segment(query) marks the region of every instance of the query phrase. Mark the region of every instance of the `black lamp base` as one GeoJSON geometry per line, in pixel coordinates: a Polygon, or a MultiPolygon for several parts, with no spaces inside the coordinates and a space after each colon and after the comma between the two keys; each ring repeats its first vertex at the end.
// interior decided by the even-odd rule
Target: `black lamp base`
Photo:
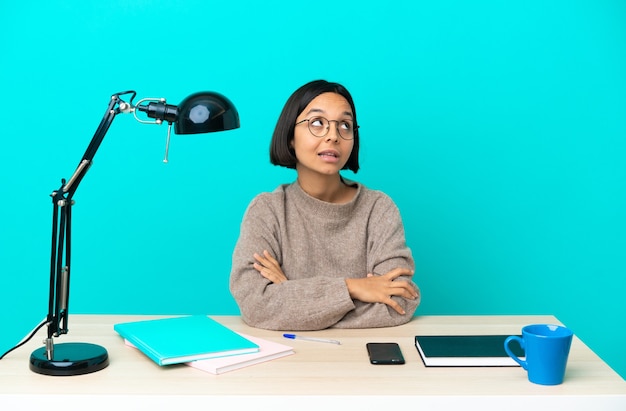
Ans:
{"type": "Polygon", "coordinates": [[[36,350],[31,354],[30,361],[30,370],[36,373],[55,376],[69,376],[86,374],[102,370],[109,365],[108,354],[105,348],[98,345],[87,343],[63,343],[54,345],[53,359],[49,360],[46,355],[46,351],[45,347],[36,350]]]}

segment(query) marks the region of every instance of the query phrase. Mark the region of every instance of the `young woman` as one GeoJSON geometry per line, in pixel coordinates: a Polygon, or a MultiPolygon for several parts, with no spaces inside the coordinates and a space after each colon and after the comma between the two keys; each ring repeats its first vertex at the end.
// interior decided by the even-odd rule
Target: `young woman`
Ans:
{"type": "Polygon", "coordinates": [[[282,110],[273,135],[270,148],[270,163],[297,170],[297,181],[282,185],[270,193],[261,193],[249,204],[242,221],[240,235],[233,254],[230,290],[239,306],[243,320],[251,326],[275,330],[317,330],[330,327],[345,328],[387,327],[409,322],[420,301],[419,289],[412,281],[414,263],[410,249],[406,245],[403,224],[397,207],[387,195],[342,178],[340,172],[343,168],[358,172],[359,133],[355,107],[350,93],[340,84],[319,80],[304,85],[293,93],[282,110]]]}

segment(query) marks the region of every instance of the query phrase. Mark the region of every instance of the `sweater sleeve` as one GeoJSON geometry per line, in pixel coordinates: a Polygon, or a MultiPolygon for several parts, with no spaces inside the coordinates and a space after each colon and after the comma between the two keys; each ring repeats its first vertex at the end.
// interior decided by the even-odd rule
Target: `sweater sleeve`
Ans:
{"type": "Polygon", "coordinates": [[[279,216],[282,210],[276,208],[263,194],[251,201],[242,221],[240,235],[233,254],[230,282],[230,290],[240,309],[242,319],[249,325],[260,328],[278,330],[317,330],[331,327],[341,320],[346,314],[354,309],[355,305],[349,295],[344,278],[324,277],[320,276],[286,281],[280,284],[274,284],[260,275],[253,265],[254,261],[253,254],[267,250],[282,264],[282,259],[279,216]]]}
{"type": "MultiPolygon", "coordinates": [[[[373,208],[368,223],[368,238],[367,263],[368,271],[376,275],[383,275],[396,268],[407,268],[414,270],[415,266],[411,251],[406,244],[404,227],[399,210],[391,198],[381,193],[381,196],[373,208]]],[[[401,276],[394,281],[408,281],[418,293],[417,299],[412,300],[396,296],[391,297],[406,311],[403,316],[387,305],[382,303],[366,303],[359,301],[355,301],[355,309],[349,312],[335,327],[340,328],[368,328],[394,326],[403,324],[410,321],[421,301],[421,296],[419,288],[413,281],[413,276],[401,276]]]]}

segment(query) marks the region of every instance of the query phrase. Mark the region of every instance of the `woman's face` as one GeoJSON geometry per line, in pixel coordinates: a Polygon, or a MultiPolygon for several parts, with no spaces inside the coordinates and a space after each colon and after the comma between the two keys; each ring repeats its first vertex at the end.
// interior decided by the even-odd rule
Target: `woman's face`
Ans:
{"type": "Polygon", "coordinates": [[[344,97],[336,93],[326,92],[313,99],[297,118],[294,134],[294,139],[290,142],[297,158],[297,171],[307,170],[326,175],[338,173],[345,165],[350,157],[354,145],[353,132],[353,114],[349,103],[344,97]],[[326,134],[319,137],[315,135],[326,134]]]}

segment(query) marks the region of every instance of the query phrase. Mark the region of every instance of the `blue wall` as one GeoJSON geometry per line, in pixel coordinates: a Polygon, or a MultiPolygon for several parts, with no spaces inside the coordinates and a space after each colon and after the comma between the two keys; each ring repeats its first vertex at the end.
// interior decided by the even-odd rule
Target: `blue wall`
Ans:
{"type": "Polygon", "coordinates": [[[344,83],[355,96],[362,128],[362,171],[349,177],[390,194],[400,207],[417,264],[416,278],[424,294],[419,314],[554,314],[622,375],[626,376],[624,317],[626,313],[626,3],[622,1],[395,1],[383,6],[358,1],[302,3],[193,1],[178,2],[113,0],[105,2],[3,2],[0,14],[0,89],[3,95],[1,180],[3,189],[0,259],[2,266],[0,352],[15,344],[46,315],[51,207],[49,193],[71,176],[102,117],[111,94],[134,88],[141,97],[165,97],[174,105],[193,92],[206,89],[225,93],[238,107],[243,127],[223,134],[172,137],[169,165],[162,164],[166,127],[140,125],[130,115],[117,117],[75,197],[71,310],[76,313],[235,314],[238,310],[227,289],[231,255],[244,209],[254,195],[296,178],[292,171],[270,166],[267,146],[280,109],[291,92],[306,81],[321,78],[344,83]]]}

